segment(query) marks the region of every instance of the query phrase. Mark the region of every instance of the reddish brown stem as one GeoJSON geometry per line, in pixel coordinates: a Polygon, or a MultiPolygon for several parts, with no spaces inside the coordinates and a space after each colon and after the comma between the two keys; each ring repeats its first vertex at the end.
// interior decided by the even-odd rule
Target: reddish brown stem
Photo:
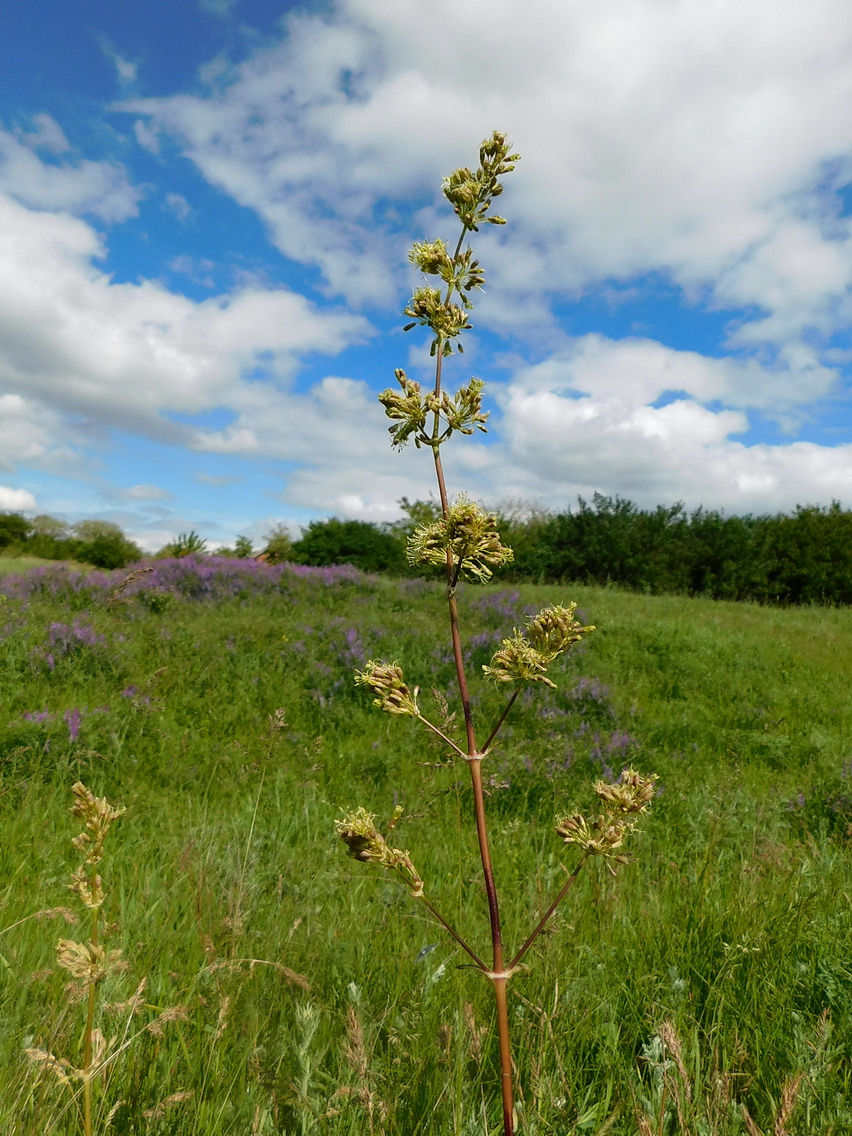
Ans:
{"type": "MultiPolygon", "coordinates": [[[[455,588],[458,570],[453,560],[452,551],[447,550],[447,593],[454,660],[465,725],[467,745],[467,758],[470,771],[477,834],[488,906],[492,943],[492,969],[490,973],[495,993],[501,1074],[501,1089],[503,1108],[504,1136],[514,1136],[512,1070],[505,972],[498,900],[490,855],[481,768],[482,754],[477,748],[460,635],[455,588]]],[[[440,416],[437,410],[434,415],[432,448],[443,514],[445,519],[450,512],[438,441],[440,434],[440,416]]],[[[436,366],[435,394],[440,395],[443,357],[443,341],[439,336],[436,342],[437,361],[436,366]]]]}
{"type": "Polygon", "coordinates": [[[487,974],[488,970],[486,965],[453,928],[440,914],[424,896],[421,896],[422,901],[429,911],[473,960],[479,969],[487,974]]]}
{"type": "Polygon", "coordinates": [[[588,858],[587,852],[574,870],[569,876],[564,885],[512,961],[509,969],[512,970],[517,966],[544,928],[559,904],[569,890],[588,858]]]}
{"type": "Polygon", "coordinates": [[[419,720],[437,735],[461,757],[466,757],[464,751],[450,738],[442,731],[422,715],[419,715],[419,720]]]}
{"type": "Polygon", "coordinates": [[[501,715],[491,732],[483,748],[483,752],[487,752],[512,707],[520,692],[520,686],[513,693],[501,715]]]}

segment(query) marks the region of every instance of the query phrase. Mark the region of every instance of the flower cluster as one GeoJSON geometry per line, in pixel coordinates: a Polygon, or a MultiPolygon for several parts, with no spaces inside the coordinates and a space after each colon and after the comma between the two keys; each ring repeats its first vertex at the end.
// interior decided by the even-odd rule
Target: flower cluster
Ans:
{"type": "Polygon", "coordinates": [[[466,229],[476,231],[481,222],[499,225],[505,224],[505,220],[500,216],[485,217],[494,197],[502,194],[503,188],[498,179],[514,169],[514,164],[520,159],[520,155],[509,152],[511,147],[504,134],[495,131],[490,139],[485,140],[480,147],[480,166],[475,173],[466,168],[457,169],[443,181],[443,193],[453,207],[466,229]]]}
{"type": "Polygon", "coordinates": [[[403,313],[412,320],[402,329],[407,331],[419,324],[430,328],[436,336],[429,353],[435,355],[438,341],[443,341],[443,354],[448,355],[453,353],[449,341],[471,328],[465,308],[443,298],[439,290],[426,286],[415,289],[403,313]]]}
{"type": "MultiPolygon", "coordinates": [[[[137,598],[150,606],[153,599],[169,596],[195,602],[217,602],[252,596],[288,592],[304,580],[304,586],[334,587],[369,584],[375,579],[351,565],[312,566],[287,563],[273,564],[252,560],[237,560],[214,556],[157,559],[152,572],[138,576],[122,591],[122,596],[137,598]]],[[[37,596],[72,603],[75,607],[108,604],[127,574],[122,570],[111,572],[78,572],[63,566],[47,566],[0,577],[0,595],[24,599],[37,596]]],[[[72,626],[66,634],[58,624],[56,630],[49,629],[52,643],[67,643],[70,650],[93,648],[102,642],[100,635],[93,641],[86,629],[72,626]]]]}
{"type": "Polygon", "coordinates": [[[539,681],[551,687],[557,685],[545,674],[549,665],[585,635],[595,630],[594,626],[582,626],[574,617],[576,603],[567,606],[559,605],[549,606],[527,621],[525,629],[502,641],[501,647],[496,651],[489,666],[483,666],[483,672],[498,682],[512,682],[518,684],[539,681]]]}
{"type": "Polygon", "coordinates": [[[468,248],[453,257],[449,254],[443,241],[439,238],[431,242],[415,242],[409,254],[410,261],[426,274],[439,276],[450,288],[450,295],[453,290],[457,291],[464,307],[469,309],[472,305],[466,293],[482,287],[484,283],[484,274],[478,261],[473,259],[472,249],[468,248]]]}
{"type": "Polygon", "coordinates": [[[356,672],[355,684],[370,687],[376,695],[373,704],[388,713],[404,716],[421,717],[417,702],[418,687],[411,691],[405,682],[402,668],[396,663],[386,663],[375,660],[369,660],[362,671],[356,672]]]}
{"type": "Polygon", "coordinates": [[[448,515],[428,525],[418,527],[409,539],[407,553],[410,562],[437,565],[450,565],[455,578],[461,573],[480,582],[485,582],[493,575],[489,565],[499,566],[513,560],[512,549],[502,544],[495,528],[495,518],[462,493],[448,511],[448,515]]]}
{"type": "Polygon", "coordinates": [[[401,449],[413,434],[416,448],[430,441],[426,431],[427,415],[436,409],[439,401],[433,393],[422,395],[420,384],[408,378],[404,369],[396,369],[395,375],[402,389],[401,393],[389,387],[378,396],[387,416],[399,424],[389,427],[393,447],[401,449]]]}
{"type": "Polygon", "coordinates": [[[433,391],[423,394],[419,382],[409,379],[404,369],[396,369],[395,374],[401,388],[401,393],[389,387],[379,395],[379,401],[385,408],[386,415],[398,424],[389,427],[393,446],[401,449],[413,435],[415,446],[441,444],[455,431],[469,436],[476,429],[487,433],[485,424],[489,415],[482,410],[482,391],[485,384],[474,377],[452,397],[444,392],[437,394],[433,391]],[[431,413],[445,416],[447,428],[435,437],[430,437],[426,430],[427,416],[431,413]]]}
{"type": "Polygon", "coordinates": [[[598,780],[593,787],[604,809],[598,816],[590,820],[578,813],[557,818],[556,832],[567,844],[576,844],[589,855],[599,855],[622,864],[628,859],[618,852],[626,838],[636,830],[639,815],[646,811],[655,793],[656,774],[645,776],[632,769],[624,769],[617,783],[613,784],[598,780]]]}
{"type": "MultiPolygon", "coordinates": [[[[418,898],[423,895],[423,883],[407,852],[390,846],[385,836],[380,833],[375,824],[375,815],[368,812],[361,806],[335,822],[338,834],[347,847],[348,855],[359,861],[374,863],[395,872],[410,889],[413,897],[418,898]]],[[[403,812],[399,805],[394,813],[391,823],[391,829],[403,812]]]]}

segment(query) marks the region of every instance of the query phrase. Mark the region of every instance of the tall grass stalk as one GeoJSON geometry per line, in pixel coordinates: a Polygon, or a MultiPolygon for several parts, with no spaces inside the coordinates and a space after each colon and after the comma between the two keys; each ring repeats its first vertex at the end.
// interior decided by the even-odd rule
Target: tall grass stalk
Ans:
{"type": "Polygon", "coordinates": [[[391,846],[387,840],[402,811],[396,810],[387,834],[376,829],[374,815],[361,808],[343,817],[336,827],[355,859],[377,863],[396,873],[470,957],[474,967],[491,981],[495,1001],[504,1135],[512,1136],[516,1129],[507,985],[591,855],[601,855],[615,862],[625,859],[619,850],[654,794],[654,780],[627,768],[615,785],[600,781],[595,785],[602,812],[590,821],[580,814],[565,816],[555,829],[566,843],[579,845],[583,856],[516,954],[509,959],[503,939],[498,893],[491,856],[482,767],[521,691],[535,683],[556,686],[547,675],[548,666],[594,629],[574,619],[576,604],[548,606],[503,642],[483,671],[498,684],[512,688],[508,700],[482,745],[478,744],[459,621],[457,586],[462,578],[482,583],[492,578],[492,568],[511,562],[513,551],[501,542],[493,516],[463,494],[449,500],[440,447],[455,433],[469,436],[486,429],[487,414],[482,407],[483,381],[473,378],[450,397],[443,387],[443,361],[462,347],[459,337],[470,328],[471,293],[482,287],[485,275],[465,239],[483,223],[502,225],[505,219],[489,213],[494,199],[504,192],[500,178],[513,170],[517,159],[504,135],[496,132],[480,145],[478,169],[459,168],[444,179],[443,192],[461,222],[461,230],[452,255],[442,239],[414,244],[408,259],[440,285],[416,287],[404,314],[411,319],[404,331],[420,325],[431,332],[430,354],[435,360],[434,386],[427,393],[401,369],[395,371],[400,390],[387,389],[379,397],[391,421],[392,445],[401,449],[409,440],[432,451],[440,505],[440,517],[416,528],[407,545],[411,563],[441,566],[445,572],[450,638],[465,735],[461,745],[423,714],[418,704],[419,688],[408,688],[401,666],[373,659],[357,675],[357,682],[373,690],[375,704],[388,713],[415,718],[446,744],[454,755],[468,763],[474,818],[490,926],[491,960],[487,965],[459,932],[438,912],[407,852],[391,846]]]}
{"type": "Polygon", "coordinates": [[[90,936],[86,943],[62,938],[56,948],[57,965],[71,975],[68,994],[72,1000],[84,999],[86,1008],[81,1066],[76,1067],[67,1059],[57,1057],[45,1050],[30,1048],[27,1052],[33,1062],[54,1074],[60,1082],[72,1087],[78,1082],[82,1084],[83,1112],[83,1129],[85,1136],[94,1136],[93,1105],[93,1081],[98,1073],[103,1072],[106,1047],[102,1032],[95,1029],[96,994],[98,985],[109,975],[123,968],[120,950],[105,950],[101,943],[101,910],[106,896],[99,870],[106,838],[112,825],[126,810],[114,807],[104,798],[95,797],[82,782],[76,782],[72,790],[74,798],[72,814],[85,820],[85,828],[71,843],[84,856],[83,861],[72,874],[69,887],[88,911],[90,936]]]}

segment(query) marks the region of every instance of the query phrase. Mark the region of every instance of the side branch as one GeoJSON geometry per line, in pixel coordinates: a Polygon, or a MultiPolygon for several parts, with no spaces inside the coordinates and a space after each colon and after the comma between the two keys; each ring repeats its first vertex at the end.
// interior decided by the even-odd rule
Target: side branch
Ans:
{"type": "Polygon", "coordinates": [[[565,896],[576,879],[589,857],[589,853],[586,853],[568,878],[560,891],[509,965],[510,972],[516,967],[533,944],[535,940],[544,929],[559,904],[565,896]]]}
{"type": "Polygon", "coordinates": [[[485,973],[489,973],[486,965],[453,928],[440,914],[430,902],[425,898],[425,894],[420,897],[426,907],[434,917],[473,960],[477,967],[485,973]]]}
{"type": "Polygon", "coordinates": [[[483,753],[487,752],[511,709],[520,692],[521,687],[519,685],[513,693],[510,698],[500,717],[489,735],[487,740],[482,748],[483,753]]]}
{"type": "Polygon", "coordinates": [[[466,759],[468,755],[450,738],[442,731],[421,714],[417,718],[438,736],[461,757],[466,759]]]}

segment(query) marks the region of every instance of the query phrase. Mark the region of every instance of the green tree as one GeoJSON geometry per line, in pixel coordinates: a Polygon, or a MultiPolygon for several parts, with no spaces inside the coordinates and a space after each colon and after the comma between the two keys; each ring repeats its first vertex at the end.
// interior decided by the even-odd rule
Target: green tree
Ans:
{"type": "Polygon", "coordinates": [[[26,540],[31,530],[31,523],[22,515],[18,513],[0,513],[0,547],[7,547],[13,544],[20,544],[26,540]]]}
{"type": "Polygon", "coordinates": [[[293,543],[289,531],[283,523],[278,523],[264,538],[266,542],[262,554],[267,561],[274,564],[290,561],[293,557],[293,543]]]}
{"type": "Polygon", "coordinates": [[[302,564],[320,566],[336,564],[350,564],[366,572],[387,572],[399,574],[405,571],[406,565],[402,544],[397,535],[380,529],[375,524],[356,520],[347,521],[333,518],[328,520],[311,522],[303,535],[292,547],[294,562],[302,564]]]}

